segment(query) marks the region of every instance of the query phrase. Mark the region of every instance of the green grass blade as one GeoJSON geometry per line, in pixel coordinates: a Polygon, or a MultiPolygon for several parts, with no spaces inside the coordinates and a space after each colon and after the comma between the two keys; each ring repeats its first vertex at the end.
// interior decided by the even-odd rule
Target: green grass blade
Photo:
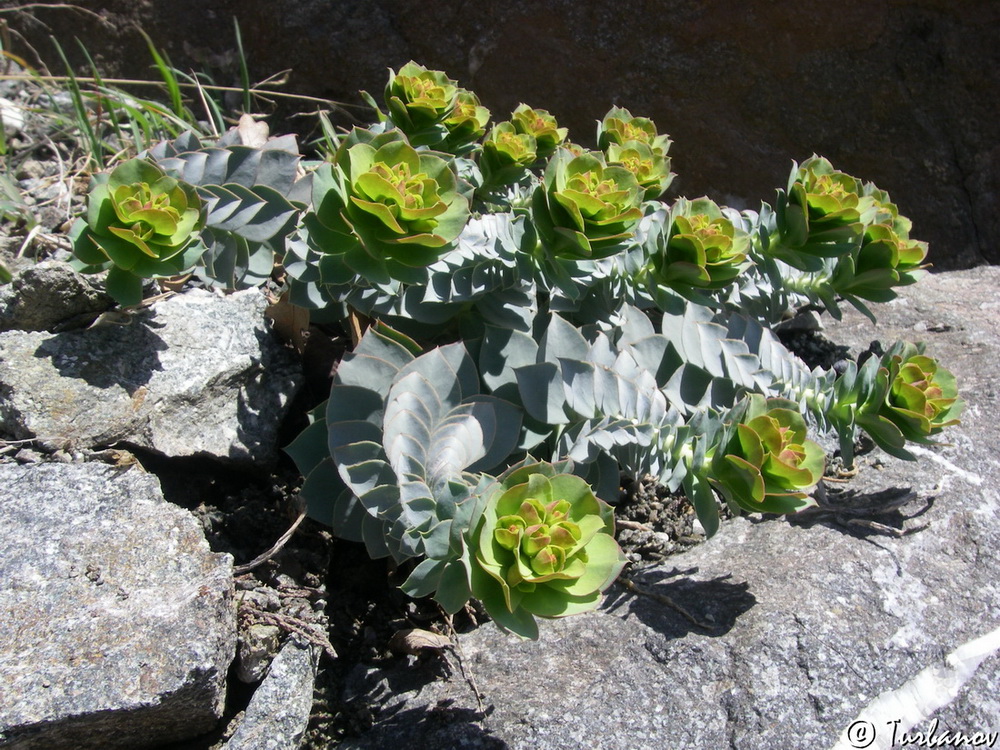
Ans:
{"type": "MultiPolygon", "coordinates": [[[[226,129],[224,116],[217,102],[211,97],[206,87],[214,85],[212,79],[204,73],[197,73],[193,76],[178,72],[183,81],[197,89],[207,119],[213,132],[216,137],[226,129]],[[204,85],[200,78],[204,78],[208,81],[204,85]]],[[[192,117],[187,123],[187,128],[197,133],[202,130],[192,112],[192,117]]]]}
{"type": "Polygon", "coordinates": [[[234,15],[235,34],[239,61],[240,71],[240,75],[243,97],[243,113],[251,113],[251,98],[248,68],[242,42],[241,33],[238,21],[234,15]]]}
{"type": "Polygon", "coordinates": [[[155,47],[147,34],[140,30],[141,34],[146,41],[147,45],[155,64],[168,92],[171,108],[177,117],[184,119],[186,113],[179,84],[173,69],[155,47]]]}
{"type": "Polygon", "coordinates": [[[339,139],[335,129],[326,112],[318,111],[318,117],[322,132],[322,137],[317,140],[320,150],[324,152],[328,157],[332,157],[337,151],[339,139]]]}
{"type": "MultiPolygon", "coordinates": [[[[109,120],[120,145],[123,145],[127,139],[123,132],[116,108],[111,100],[99,100],[100,101],[105,101],[109,120]]],[[[99,70],[89,52],[81,40],[77,38],[76,41],[82,53],[86,59],[91,70],[94,81],[95,88],[99,91],[103,86],[103,81],[99,70]]],[[[100,92],[97,97],[101,97],[100,92]]]]}
{"type": "Polygon", "coordinates": [[[90,147],[88,155],[98,169],[103,168],[103,161],[104,151],[102,143],[91,125],[84,102],[81,90],[75,75],[61,46],[54,37],[50,38],[67,71],[67,83],[73,104],[78,127],[85,135],[90,147]]]}

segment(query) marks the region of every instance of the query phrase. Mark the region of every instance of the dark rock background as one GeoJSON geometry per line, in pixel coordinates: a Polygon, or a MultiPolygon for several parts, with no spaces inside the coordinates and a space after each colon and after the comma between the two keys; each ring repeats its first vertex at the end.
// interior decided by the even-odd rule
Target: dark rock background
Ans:
{"type": "MultiPolygon", "coordinates": [[[[286,90],[359,105],[358,88],[380,95],[389,69],[412,59],[443,70],[477,92],[499,120],[521,101],[551,110],[579,142],[593,141],[595,122],[615,103],[652,118],[674,138],[674,170],[679,174],[670,195],[708,195],[734,206],[754,207],[786,182],[791,160],[801,161],[815,152],[830,158],[837,167],[884,187],[914,223],[914,236],[931,241],[931,259],[939,270],[1000,262],[1000,60],[1000,3],[983,0],[854,0],[830,5],[782,0],[753,4],[738,0],[621,0],[615,4],[569,0],[488,0],[415,4],[398,0],[355,2],[351,0],[221,0],[207,6],[199,0],[111,0],[82,4],[95,13],[35,7],[29,14],[3,14],[14,32],[15,48],[27,41],[48,61],[57,60],[47,36],[51,33],[73,54],[72,36],[80,37],[107,73],[150,76],[150,58],[138,29],[143,28],[180,69],[210,70],[221,85],[238,81],[232,17],[238,18],[253,80],[291,68],[286,90]]],[[[17,6],[17,0],[0,0],[0,8],[17,6]]]]}

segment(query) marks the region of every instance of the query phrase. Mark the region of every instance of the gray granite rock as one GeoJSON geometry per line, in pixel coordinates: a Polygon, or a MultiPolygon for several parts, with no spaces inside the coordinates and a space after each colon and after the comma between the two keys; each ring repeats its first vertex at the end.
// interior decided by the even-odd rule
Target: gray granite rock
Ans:
{"type": "Polygon", "coordinates": [[[320,651],[318,647],[309,645],[292,638],[286,641],[272,662],[265,678],[254,694],[235,731],[225,746],[225,750],[295,750],[300,747],[308,724],[313,702],[313,691],[320,651]]]}
{"type": "Polygon", "coordinates": [[[716,538],[660,564],[628,572],[643,594],[614,585],[601,612],[544,623],[540,642],[520,642],[488,625],[459,638],[466,668],[482,692],[488,715],[480,717],[475,696],[453,661],[452,678],[439,680],[439,671],[400,661],[387,669],[358,668],[348,680],[343,700],[370,709],[377,722],[365,736],[344,743],[346,749],[399,747],[548,749],[603,748],[849,748],[848,729],[875,732],[871,748],[889,748],[893,733],[1000,731],[1000,416],[996,363],[1000,360],[1000,268],[983,268],[929,277],[881,309],[878,328],[851,311],[841,323],[827,324],[829,337],[860,351],[872,340],[924,339],[930,353],[952,369],[969,404],[961,425],[947,434],[951,444],[921,449],[918,463],[901,462],[876,452],[863,457],[860,474],[845,485],[830,485],[829,499],[838,512],[809,513],[790,520],[745,518],[725,523],[716,538]]]}
{"type": "Polygon", "coordinates": [[[0,331],[14,330],[37,331],[49,330],[58,325],[75,319],[88,318],[87,322],[101,312],[110,308],[115,303],[109,296],[95,287],[82,275],[73,270],[67,263],[55,261],[45,261],[22,268],[7,285],[0,286],[0,331]]]}
{"type": "Polygon", "coordinates": [[[223,710],[226,673],[235,651],[236,629],[231,557],[210,552],[195,517],[163,500],[156,478],[137,469],[123,470],[102,464],[0,464],[0,746],[29,749],[137,748],[187,738],[211,729],[223,710]]]}
{"type": "Polygon", "coordinates": [[[277,626],[260,623],[255,623],[239,630],[236,671],[238,679],[243,682],[252,684],[260,682],[280,648],[281,630],[277,626]]]}
{"type": "Polygon", "coordinates": [[[236,462],[268,462],[275,456],[278,427],[289,403],[300,384],[300,366],[295,356],[268,330],[263,313],[268,302],[258,289],[222,296],[195,290],[157,302],[151,309],[86,329],[55,334],[15,331],[0,334],[0,431],[16,438],[39,438],[52,445],[85,448],[125,443],[172,456],[207,455],[236,462]]]}

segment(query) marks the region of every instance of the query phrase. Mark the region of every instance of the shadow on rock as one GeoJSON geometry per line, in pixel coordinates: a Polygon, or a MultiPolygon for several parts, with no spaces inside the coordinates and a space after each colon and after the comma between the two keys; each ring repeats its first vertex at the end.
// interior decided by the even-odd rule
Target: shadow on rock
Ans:
{"type": "Polygon", "coordinates": [[[300,359],[289,349],[275,345],[276,337],[270,331],[254,330],[262,359],[255,369],[245,375],[243,386],[237,395],[237,434],[240,439],[229,457],[237,459],[248,453],[253,456],[273,456],[275,442],[286,446],[296,435],[286,436],[284,443],[278,438],[282,433],[283,421],[290,411],[288,404],[300,388],[302,381],[300,359]]]}
{"type": "MultiPolygon", "coordinates": [[[[408,697],[417,697],[430,682],[441,679],[443,670],[452,678],[450,662],[420,659],[415,662],[401,660],[393,668],[367,671],[353,679],[348,679],[348,694],[353,693],[355,697],[347,701],[342,710],[352,716],[352,723],[359,736],[344,743],[349,748],[379,750],[390,747],[440,748],[446,750],[453,748],[475,748],[485,750],[504,750],[509,746],[480,726],[485,716],[477,710],[454,705],[454,699],[443,699],[432,705],[418,705],[408,708],[408,697]]],[[[486,709],[486,716],[493,711],[491,706],[486,709]]]]}
{"type": "Polygon", "coordinates": [[[92,387],[104,389],[120,386],[131,396],[150,381],[153,372],[162,370],[158,352],[166,350],[168,345],[150,328],[151,321],[136,316],[128,326],[109,324],[83,330],[77,330],[56,334],[42,343],[34,353],[37,358],[50,358],[53,366],[64,377],[81,379],[92,387]]]}
{"type": "Polygon", "coordinates": [[[911,487],[894,487],[874,492],[864,492],[852,490],[828,494],[820,505],[787,517],[790,525],[806,528],[819,524],[856,537],[870,540],[874,537],[899,537],[921,531],[929,525],[916,520],[928,513],[934,505],[937,496],[919,497],[911,487]]]}
{"type": "Polygon", "coordinates": [[[628,607],[629,616],[634,615],[646,624],[669,638],[680,638],[692,632],[715,637],[726,634],[735,624],[738,618],[756,604],[756,599],[750,591],[748,582],[731,583],[731,576],[727,575],[707,580],[699,580],[694,577],[700,569],[692,568],[687,570],[655,568],[637,572],[627,578],[620,579],[606,597],[602,608],[613,612],[623,607],[628,607]]]}
{"type": "Polygon", "coordinates": [[[350,743],[349,747],[361,750],[382,750],[389,747],[436,748],[443,750],[464,750],[474,748],[484,750],[506,750],[508,745],[478,725],[479,714],[472,709],[454,708],[441,704],[431,707],[423,707],[401,710],[389,719],[380,722],[362,737],[350,743]]]}

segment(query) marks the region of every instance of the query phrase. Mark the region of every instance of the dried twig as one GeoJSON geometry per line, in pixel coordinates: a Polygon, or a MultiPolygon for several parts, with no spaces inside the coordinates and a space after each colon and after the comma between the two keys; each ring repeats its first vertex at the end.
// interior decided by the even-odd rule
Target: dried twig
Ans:
{"type": "Polygon", "coordinates": [[[311,624],[301,619],[287,615],[265,611],[243,603],[240,607],[240,612],[252,617],[261,622],[277,626],[287,632],[299,634],[311,643],[323,649],[325,653],[333,659],[337,660],[338,656],[332,644],[326,636],[316,633],[311,624]]]}
{"type": "Polygon", "coordinates": [[[234,567],[234,575],[240,575],[249,571],[257,567],[268,560],[280,551],[293,535],[306,516],[306,512],[304,509],[296,519],[288,530],[278,539],[272,547],[248,563],[234,567]]]}
{"type": "Polygon", "coordinates": [[[453,617],[442,610],[447,627],[448,634],[452,642],[455,655],[460,670],[464,678],[476,697],[478,710],[480,717],[485,718],[486,714],[483,696],[476,683],[471,671],[466,669],[465,660],[460,641],[453,625],[453,617]]]}
{"type": "Polygon", "coordinates": [[[74,4],[66,3],[29,3],[21,5],[13,6],[4,9],[0,9],[0,13],[13,13],[34,10],[47,10],[54,9],[71,10],[79,12],[89,16],[95,19],[108,28],[112,28],[112,24],[100,14],[88,9],[74,4]]]}
{"type": "MultiPolygon", "coordinates": [[[[797,515],[831,520],[845,527],[862,527],[894,537],[906,536],[923,530],[929,527],[928,523],[906,529],[899,529],[863,516],[884,515],[899,511],[907,504],[917,499],[917,493],[909,488],[899,488],[893,493],[878,493],[882,497],[889,495],[886,500],[860,505],[832,504],[826,501],[825,493],[817,495],[818,505],[801,510],[797,515]]],[[[935,497],[938,491],[932,491],[931,497],[935,497]]],[[[831,479],[825,476],[825,482],[831,479]]]]}
{"type": "Polygon", "coordinates": [[[853,518],[845,519],[840,516],[835,516],[835,520],[845,526],[860,526],[881,533],[898,538],[912,534],[926,529],[930,526],[930,522],[909,528],[901,529],[886,525],[870,519],[860,518],[853,518]]]}
{"type": "MultiPolygon", "coordinates": [[[[307,95],[267,90],[267,96],[305,102],[322,105],[326,108],[363,108],[363,106],[307,95]]],[[[0,81],[19,80],[60,84],[69,81],[69,76],[57,75],[4,74],[0,76],[0,81]]],[[[101,78],[103,86],[146,86],[163,87],[163,81],[129,78],[101,78]]],[[[179,81],[177,85],[183,89],[191,89],[196,91],[199,87],[206,91],[243,93],[243,88],[210,84],[198,84],[179,81]]],[[[92,77],[76,75],[75,81],[96,86],[96,80],[92,77]]],[[[261,96],[261,92],[256,89],[250,89],[255,96],[261,96]]]]}

